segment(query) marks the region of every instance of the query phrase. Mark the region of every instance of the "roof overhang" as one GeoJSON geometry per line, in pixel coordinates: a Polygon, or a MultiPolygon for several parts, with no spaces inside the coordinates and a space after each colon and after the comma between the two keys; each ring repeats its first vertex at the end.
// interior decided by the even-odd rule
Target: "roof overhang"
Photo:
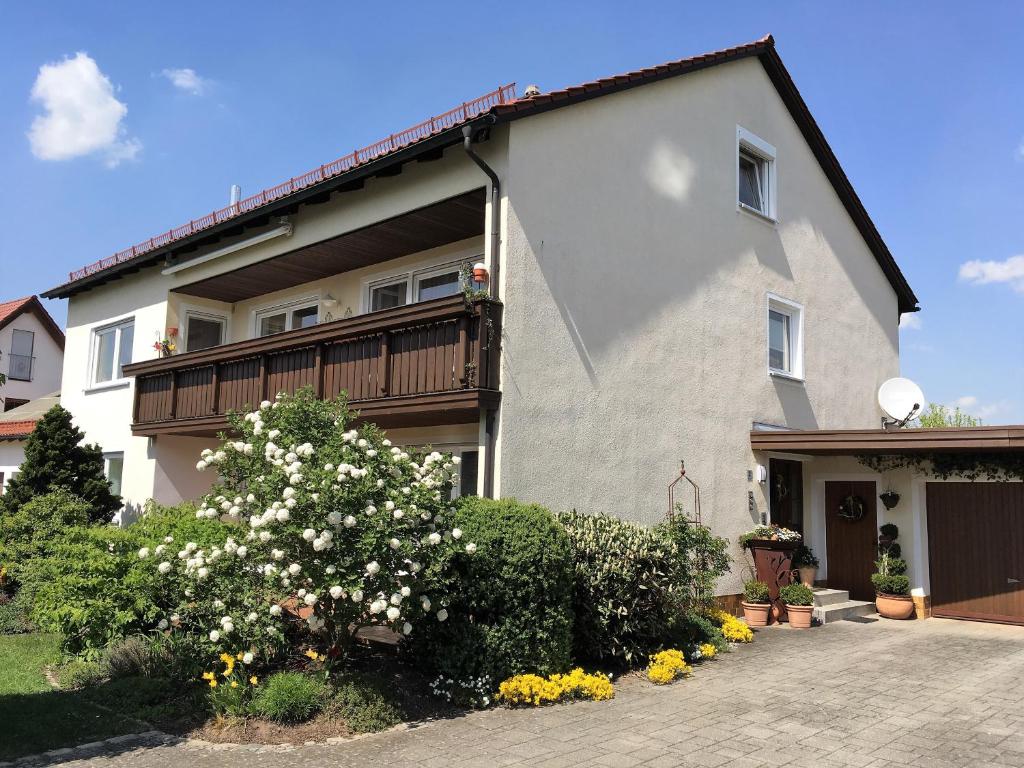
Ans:
{"type": "Polygon", "coordinates": [[[813,455],[923,454],[967,452],[1024,452],[1024,425],[954,428],[882,430],[755,430],[750,433],[752,450],[795,453],[813,455]]]}

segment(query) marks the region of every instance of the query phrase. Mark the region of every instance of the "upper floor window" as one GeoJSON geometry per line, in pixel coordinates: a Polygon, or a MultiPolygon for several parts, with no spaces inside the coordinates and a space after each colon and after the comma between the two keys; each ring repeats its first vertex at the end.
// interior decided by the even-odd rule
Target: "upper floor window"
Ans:
{"type": "Polygon", "coordinates": [[[309,299],[257,312],[256,325],[257,336],[262,337],[281,332],[313,326],[319,322],[319,299],[309,299]]]}
{"type": "Polygon", "coordinates": [[[780,297],[769,294],[768,301],[768,325],[767,329],[768,347],[768,369],[771,374],[803,379],[803,310],[800,305],[780,297]]]}
{"type": "Polygon", "coordinates": [[[776,219],[776,203],[775,164],[776,152],[774,147],[743,128],[737,126],[737,204],[741,208],[771,219],[776,219]]]}
{"type": "Polygon", "coordinates": [[[185,342],[185,352],[201,350],[220,345],[224,343],[226,324],[226,319],[222,316],[190,311],[186,313],[185,342]]]}
{"type": "Polygon", "coordinates": [[[402,306],[407,304],[455,295],[461,291],[460,272],[462,261],[442,266],[390,277],[370,284],[368,288],[367,307],[370,312],[402,306]]]}
{"type": "Polygon", "coordinates": [[[134,319],[131,318],[93,331],[92,372],[91,383],[100,384],[123,379],[123,366],[132,362],[132,351],[134,332],[134,319]]]}
{"type": "Polygon", "coordinates": [[[33,372],[34,332],[14,329],[12,335],[12,339],[8,371],[8,377],[13,380],[26,381],[31,381],[33,372]]]}

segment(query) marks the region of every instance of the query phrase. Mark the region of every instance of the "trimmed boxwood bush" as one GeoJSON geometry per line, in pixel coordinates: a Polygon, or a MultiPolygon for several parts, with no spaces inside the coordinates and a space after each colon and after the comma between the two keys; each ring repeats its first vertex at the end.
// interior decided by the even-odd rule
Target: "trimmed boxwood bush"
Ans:
{"type": "Polygon", "coordinates": [[[471,557],[458,557],[445,566],[453,581],[448,592],[453,595],[448,621],[428,623],[411,636],[411,649],[422,662],[458,684],[487,675],[494,686],[511,675],[530,672],[542,675],[566,671],[571,664],[573,575],[572,552],[567,535],[550,510],[538,505],[520,503],[513,499],[492,500],[466,496],[458,501],[457,524],[463,533],[463,540],[476,542],[478,551],[471,557]]]}
{"type": "Polygon", "coordinates": [[[744,599],[747,603],[754,604],[765,604],[770,602],[770,593],[768,585],[764,582],[755,580],[744,583],[744,599]]]}
{"type": "Polygon", "coordinates": [[[813,605],[814,594],[812,590],[803,584],[798,583],[794,583],[780,587],[779,594],[781,599],[786,605],[799,606],[806,606],[813,605]]]}

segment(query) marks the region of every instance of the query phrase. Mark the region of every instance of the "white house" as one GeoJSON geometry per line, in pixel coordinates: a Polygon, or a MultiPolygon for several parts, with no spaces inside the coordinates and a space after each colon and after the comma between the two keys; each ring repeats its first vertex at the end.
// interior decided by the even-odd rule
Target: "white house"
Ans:
{"type": "Polygon", "coordinates": [[[0,387],[0,493],[22,462],[24,442],[41,413],[39,409],[40,403],[55,405],[58,400],[56,393],[60,389],[65,340],[63,332],[35,296],[0,303],[0,373],[7,379],[0,387]]]}
{"type": "MultiPolygon", "coordinates": [[[[123,495],[129,505],[195,498],[211,480],[193,469],[200,450],[213,444],[227,412],[305,385],[327,398],[344,391],[364,418],[382,424],[396,441],[454,451],[463,455],[462,492],[507,496],[654,523],[667,511],[667,489],[685,458],[688,475],[701,485],[704,523],[731,539],[770,517],[803,529],[824,561],[826,500],[818,501],[812,452],[758,447],[755,436],[767,431],[872,429],[878,426],[877,387],[899,373],[898,325],[901,313],[917,311],[917,300],[792,81],[770,39],[559,90],[502,88],[407,130],[81,269],[45,295],[70,299],[62,400],[90,439],[124,459],[123,495]],[[467,295],[459,274],[479,264],[486,279],[467,295]],[[168,357],[157,352],[165,339],[177,347],[168,357]]],[[[919,592],[928,586],[919,542],[909,553],[919,592]]],[[[741,568],[718,587],[722,595],[740,592],[741,568]]]]}

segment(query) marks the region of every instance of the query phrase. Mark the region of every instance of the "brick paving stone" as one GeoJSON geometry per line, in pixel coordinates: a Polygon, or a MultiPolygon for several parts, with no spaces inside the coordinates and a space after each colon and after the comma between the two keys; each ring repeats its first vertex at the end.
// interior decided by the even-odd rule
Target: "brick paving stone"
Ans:
{"type": "Polygon", "coordinates": [[[777,627],[759,631],[755,642],[698,667],[692,679],[657,689],[638,676],[618,681],[615,700],[527,710],[489,710],[336,743],[290,747],[215,745],[152,734],[122,738],[24,762],[18,766],[50,765],[71,768],[356,768],[398,765],[410,768],[483,768],[600,766],[606,768],[671,768],[691,766],[754,768],[785,765],[795,768],[969,768],[1024,766],[1024,628],[931,619],[911,622],[837,623],[803,632],[777,627]]]}

